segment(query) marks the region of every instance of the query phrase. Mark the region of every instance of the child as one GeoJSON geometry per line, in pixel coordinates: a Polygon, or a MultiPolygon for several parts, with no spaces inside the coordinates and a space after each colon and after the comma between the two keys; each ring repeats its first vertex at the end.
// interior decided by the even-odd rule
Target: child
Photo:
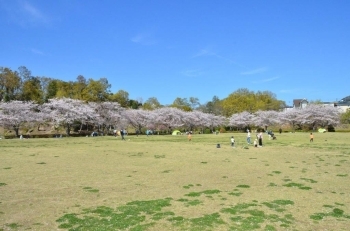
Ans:
{"type": "Polygon", "coordinates": [[[234,145],[235,141],[233,136],[231,136],[231,146],[234,147],[234,145]]]}
{"type": "Polygon", "coordinates": [[[313,137],[314,139],[313,133],[310,133],[310,142],[313,142],[313,137]]]}
{"type": "Polygon", "coordinates": [[[191,141],[192,137],[192,136],[191,132],[188,132],[188,140],[191,141]]]}
{"type": "Polygon", "coordinates": [[[257,147],[257,139],[255,139],[254,142],[254,147],[257,147]]]}
{"type": "Polygon", "coordinates": [[[247,130],[247,142],[250,146],[251,142],[251,134],[249,130],[247,130]]]}

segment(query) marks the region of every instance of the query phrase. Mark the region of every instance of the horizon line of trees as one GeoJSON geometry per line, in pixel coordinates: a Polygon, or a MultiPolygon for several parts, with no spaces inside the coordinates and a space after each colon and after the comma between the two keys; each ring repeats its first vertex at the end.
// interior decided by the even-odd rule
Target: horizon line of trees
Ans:
{"type": "Polygon", "coordinates": [[[59,130],[62,126],[65,130],[68,137],[72,129],[78,130],[80,132],[85,128],[91,128],[100,132],[107,133],[116,128],[121,129],[132,127],[137,131],[145,129],[171,132],[174,129],[180,129],[188,131],[203,131],[208,128],[212,131],[217,128],[224,127],[236,128],[245,131],[246,128],[261,128],[265,130],[272,126],[281,126],[288,125],[294,130],[306,126],[311,129],[315,129],[319,127],[325,128],[329,126],[335,126],[339,124],[340,120],[340,113],[338,109],[333,107],[316,104],[312,104],[305,108],[285,111],[277,111],[271,110],[265,111],[259,110],[255,112],[243,111],[226,117],[212,113],[206,113],[198,110],[188,111],[173,107],[163,107],[151,110],[124,108],[117,102],[86,102],[81,100],[64,98],[49,99],[47,103],[40,104],[30,101],[18,101],[0,102],[0,125],[7,129],[13,129],[18,137],[19,130],[24,128],[31,129],[39,128],[43,124],[49,125],[54,129],[59,130]]]}
{"type": "Polygon", "coordinates": [[[190,111],[199,110],[206,113],[212,113],[216,115],[229,116],[235,113],[246,111],[252,113],[261,110],[274,110],[278,111],[286,107],[285,102],[277,99],[275,94],[269,91],[251,91],[245,88],[241,88],[228,95],[225,99],[220,99],[214,95],[211,101],[201,104],[197,97],[182,98],[180,97],[175,98],[172,104],[168,105],[162,105],[156,97],[151,97],[143,102],[143,98],[135,99],[130,99],[128,91],[120,90],[114,93],[111,92],[111,85],[106,78],[102,78],[95,80],[91,78],[87,79],[82,75],[77,76],[76,81],[65,81],[48,77],[33,76],[30,70],[24,66],[20,66],[17,71],[9,68],[0,66],[0,102],[7,102],[15,100],[22,101],[31,101],[40,104],[48,103],[49,99],[60,98],[67,98],[79,100],[86,102],[115,102],[119,103],[121,107],[126,108],[150,110],[154,110],[163,107],[174,107],[186,111],[190,111]]]}

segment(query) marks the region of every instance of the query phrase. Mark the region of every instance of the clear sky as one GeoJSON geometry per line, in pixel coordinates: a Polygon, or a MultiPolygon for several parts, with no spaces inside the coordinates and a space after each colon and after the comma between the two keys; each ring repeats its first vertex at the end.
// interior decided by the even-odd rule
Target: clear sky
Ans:
{"type": "Polygon", "coordinates": [[[0,0],[0,65],[15,70],[20,66],[25,66],[31,71],[33,76],[44,76],[74,82],[79,74],[96,80],[102,77],[107,78],[112,87],[112,93],[122,90],[129,92],[129,98],[146,100],[151,97],[156,97],[161,104],[170,104],[178,97],[182,98],[197,97],[202,104],[217,96],[221,99],[240,88],[246,88],[252,91],[270,91],[276,94],[277,99],[283,100],[290,106],[294,99],[305,98],[309,100],[336,101],[350,94],[350,0],[344,0],[222,0],[218,1],[200,0],[95,0],[88,1],[78,0],[0,0]]]}

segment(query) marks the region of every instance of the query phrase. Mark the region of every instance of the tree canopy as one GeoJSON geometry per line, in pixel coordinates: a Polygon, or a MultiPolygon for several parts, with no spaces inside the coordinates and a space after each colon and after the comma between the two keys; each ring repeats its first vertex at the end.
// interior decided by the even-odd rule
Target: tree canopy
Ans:
{"type": "Polygon", "coordinates": [[[222,107],[224,116],[229,116],[233,114],[238,113],[245,111],[252,113],[261,110],[275,110],[277,111],[281,109],[285,106],[284,102],[277,99],[275,95],[271,92],[267,91],[259,91],[257,92],[251,91],[245,88],[241,88],[232,93],[226,98],[222,100],[222,107]]]}
{"type": "Polygon", "coordinates": [[[137,109],[142,108],[146,110],[154,110],[166,106],[177,108],[186,111],[190,111],[199,110],[206,113],[211,113],[217,115],[230,116],[235,113],[239,113],[245,111],[252,113],[261,110],[279,110],[285,106],[284,102],[277,99],[273,93],[268,91],[260,91],[256,92],[243,88],[236,90],[225,98],[221,100],[217,96],[213,96],[212,100],[202,104],[197,97],[192,97],[186,98],[180,97],[176,97],[171,105],[162,105],[156,97],[151,97],[143,103],[139,100],[129,98],[129,93],[125,90],[119,90],[116,92],[111,92],[111,85],[106,78],[93,79],[91,78],[87,79],[82,75],[78,75],[75,81],[65,81],[44,76],[33,76],[30,70],[23,66],[14,71],[6,67],[0,67],[0,100],[5,102],[13,100],[31,101],[41,104],[46,102],[50,99],[59,98],[67,98],[85,101],[86,102],[115,102],[119,103],[121,107],[137,109]]]}

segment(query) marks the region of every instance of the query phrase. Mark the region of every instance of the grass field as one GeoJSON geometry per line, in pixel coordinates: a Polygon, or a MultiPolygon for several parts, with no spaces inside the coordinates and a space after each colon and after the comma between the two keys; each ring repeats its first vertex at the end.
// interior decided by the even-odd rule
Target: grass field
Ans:
{"type": "Polygon", "coordinates": [[[185,136],[151,136],[127,137],[127,142],[114,137],[103,137],[48,139],[0,140],[0,230],[165,230],[350,230],[350,133],[315,133],[314,143],[309,143],[309,133],[285,133],[277,135],[277,140],[268,140],[265,134],[264,147],[256,148],[250,146],[246,150],[245,134],[234,133],[237,143],[235,148],[230,147],[231,133],[214,135],[193,135],[190,143],[185,136]],[[221,143],[221,148],[217,148],[217,143],[221,143]]]}

